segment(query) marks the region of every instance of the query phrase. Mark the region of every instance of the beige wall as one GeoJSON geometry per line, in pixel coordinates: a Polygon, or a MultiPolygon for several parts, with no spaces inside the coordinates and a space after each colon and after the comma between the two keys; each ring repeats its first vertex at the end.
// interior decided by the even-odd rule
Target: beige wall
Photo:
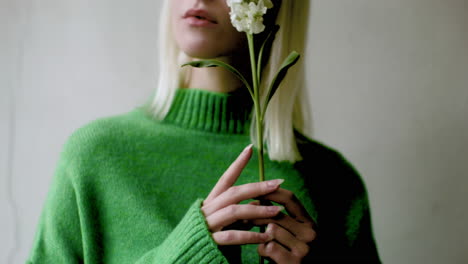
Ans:
{"type": "MultiPolygon", "coordinates": [[[[308,130],[314,137],[341,151],[358,169],[367,184],[371,201],[375,234],[384,262],[400,264],[468,263],[468,210],[466,192],[468,185],[468,4],[466,0],[312,0],[309,50],[306,55],[314,124],[308,130]]],[[[30,248],[35,228],[61,146],[74,129],[97,117],[124,112],[143,101],[150,95],[154,80],[155,34],[160,0],[125,1],[2,0],[0,8],[0,78],[0,229],[0,263],[23,263],[30,248]]]]}

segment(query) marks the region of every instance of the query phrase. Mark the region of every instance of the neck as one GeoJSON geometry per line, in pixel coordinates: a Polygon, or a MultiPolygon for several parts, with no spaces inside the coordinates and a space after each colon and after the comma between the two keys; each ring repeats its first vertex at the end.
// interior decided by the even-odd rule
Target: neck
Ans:
{"type": "MultiPolygon", "coordinates": [[[[243,84],[234,74],[222,67],[212,67],[198,68],[192,67],[187,77],[186,86],[188,88],[195,88],[210,91],[216,92],[227,93],[232,92],[243,86],[243,84]]],[[[242,66],[240,69],[238,65],[233,65],[231,60],[226,57],[221,57],[216,59],[232,65],[238,69],[242,71],[242,66]]]]}

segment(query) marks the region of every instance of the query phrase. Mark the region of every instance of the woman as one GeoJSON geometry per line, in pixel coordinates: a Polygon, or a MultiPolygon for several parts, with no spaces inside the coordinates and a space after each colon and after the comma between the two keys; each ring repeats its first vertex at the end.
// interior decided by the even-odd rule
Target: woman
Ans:
{"type": "MultiPolygon", "coordinates": [[[[248,56],[245,36],[232,27],[226,0],[169,0],[163,5],[161,29],[161,60],[159,82],[153,101],[126,114],[97,120],[75,132],[64,147],[42,216],[28,263],[241,263],[257,263],[258,254],[276,263],[356,262],[363,263],[380,263],[373,237],[366,190],[358,174],[338,153],[295,132],[301,107],[297,107],[303,76],[302,64],[296,65],[289,73],[269,107],[266,119],[266,140],[268,151],[265,164],[268,181],[257,182],[258,169],[253,147],[249,145],[256,130],[250,129],[252,104],[244,87],[233,75],[221,68],[180,68],[181,64],[197,58],[216,58],[230,63],[248,73],[248,56]],[[259,232],[251,226],[266,226],[265,232],[259,232]],[[257,203],[258,198],[270,202],[265,205],[257,203]]],[[[274,1],[275,7],[265,19],[266,27],[272,27],[275,20],[281,27],[270,53],[269,63],[262,74],[265,80],[271,79],[271,72],[292,49],[303,51],[307,1],[288,1],[274,1]]]]}

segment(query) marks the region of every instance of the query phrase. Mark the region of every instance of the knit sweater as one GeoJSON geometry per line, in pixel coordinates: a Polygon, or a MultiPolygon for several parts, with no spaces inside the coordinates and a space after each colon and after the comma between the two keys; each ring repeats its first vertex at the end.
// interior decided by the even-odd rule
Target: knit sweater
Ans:
{"type": "MultiPolygon", "coordinates": [[[[236,94],[225,94],[193,89],[179,89],[169,113],[163,121],[157,121],[152,118],[146,106],[138,107],[128,113],[99,119],[88,124],[74,132],[64,146],[40,219],[28,263],[139,263],[239,263],[257,263],[256,245],[237,247],[219,247],[212,238],[200,208],[203,201],[222,174],[242,150],[250,143],[249,130],[250,99],[236,94]]],[[[364,183],[356,172],[338,152],[324,145],[297,134],[298,144],[303,160],[295,163],[270,161],[265,155],[266,179],[286,179],[281,187],[293,191],[316,222],[318,238],[311,245],[311,252],[304,261],[326,261],[370,263],[380,263],[372,232],[368,200],[364,183]]],[[[253,155],[252,159],[242,173],[236,185],[257,181],[258,175],[257,155],[253,155]]]]}

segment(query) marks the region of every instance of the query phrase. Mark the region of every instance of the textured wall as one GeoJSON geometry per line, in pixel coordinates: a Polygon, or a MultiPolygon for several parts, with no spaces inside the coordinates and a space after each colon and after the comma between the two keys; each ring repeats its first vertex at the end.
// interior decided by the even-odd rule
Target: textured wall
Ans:
{"type": "MultiPolygon", "coordinates": [[[[306,56],[314,125],[307,129],[316,138],[339,150],[355,165],[367,184],[371,201],[374,229],[384,263],[467,263],[468,233],[466,226],[468,215],[465,195],[468,184],[468,121],[468,4],[466,0],[341,0],[311,0],[310,40],[306,56]]],[[[154,84],[157,19],[160,0],[120,1],[4,0],[0,3],[0,92],[0,234],[0,263],[23,263],[29,251],[38,219],[62,144],[73,130],[98,117],[125,112],[148,98],[154,84]]]]}

